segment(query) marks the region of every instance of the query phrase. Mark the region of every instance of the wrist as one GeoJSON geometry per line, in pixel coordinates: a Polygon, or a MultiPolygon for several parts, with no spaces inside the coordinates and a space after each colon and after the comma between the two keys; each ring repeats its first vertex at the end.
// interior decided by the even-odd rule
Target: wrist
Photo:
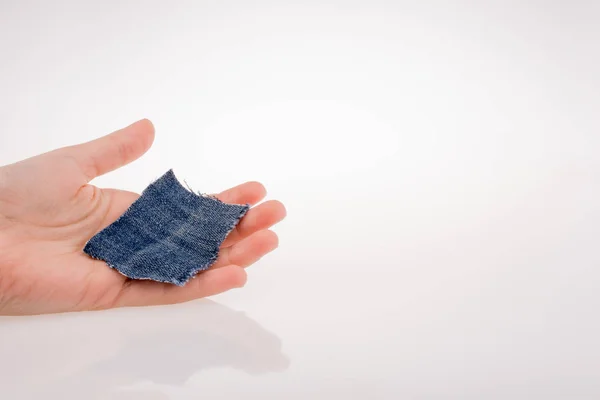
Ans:
{"type": "Polygon", "coordinates": [[[1,235],[3,230],[8,223],[8,219],[5,212],[6,199],[8,196],[9,186],[7,168],[9,168],[5,166],[0,168],[0,247],[1,245],[2,239],[1,235]]]}

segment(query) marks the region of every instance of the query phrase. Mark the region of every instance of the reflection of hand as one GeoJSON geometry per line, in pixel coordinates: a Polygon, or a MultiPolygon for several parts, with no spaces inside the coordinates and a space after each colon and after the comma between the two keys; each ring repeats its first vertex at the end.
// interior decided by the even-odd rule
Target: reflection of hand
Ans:
{"type": "Polygon", "coordinates": [[[288,361],[282,352],[280,339],[243,313],[208,300],[203,300],[174,307],[155,307],[136,310],[122,310],[99,313],[71,314],[42,318],[10,320],[5,318],[0,325],[0,359],[12,360],[10,369],[4,370],[0,379],[0,386],[9,394],[7,398],[35,398],[46,397],[68,399],[88,398],[95,393],[116,393],[119,389],[131,387],[141,382],[179,386],[183,385],[191,376],[208,368],[227,367],[253,374],[280,371],[288,367],[288,361]],[[16,341],[26,342],[29,346],[13,346],[16,341]]]}
{"type": "MultiPolygon", "coordinates": [[[[10,315],[47,313],[119,307],[176,303],[212,295],[244,285],[247,275],[242,267],[250,265],[277,246],[277,235],[266,229],[284,218],[285,212],[283,205],[276,201],[266,202],[250,210],[226,240],[215,265],[182,287],[147,281],[130,281],[101,261],[91,259],[82,252],[83,246],[95,234],[116,220],[140,196],[134,193],[111,189],[101,189],[89,184],[92,179],[133,161],[147,151],[153,141],[154,129],[150,121],[142,120],[126,128],[91,142],[58,150],[0,168],[0,314],[10,315]]],[[[256,204],[265,196],[265,189],[260,183],[247,183],[228,190],[216,196],[226,202],[256,204]]]]}

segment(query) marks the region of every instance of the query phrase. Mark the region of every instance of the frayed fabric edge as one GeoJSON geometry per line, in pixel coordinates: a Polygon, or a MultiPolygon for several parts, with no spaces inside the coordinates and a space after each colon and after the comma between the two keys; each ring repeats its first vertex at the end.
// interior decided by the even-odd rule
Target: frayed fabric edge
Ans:
{"type": "Polygon", "coordinates": [[[192,279],[196,277],[199,273],[208,270],[217,261],[219,254],[220,250],[220,246],[227,237],[235,228],[248,211],[250,206],[245,206],[240,212],[238,216],[235,221],[233,221],[227,232],[224,236],[223,240],[220,241],[219,246],[216,252],[211,258],[208,262],[191,271],[183,279],[179,279],[176,281],[171,282],[178,286],[183,286],[192,279]]]}

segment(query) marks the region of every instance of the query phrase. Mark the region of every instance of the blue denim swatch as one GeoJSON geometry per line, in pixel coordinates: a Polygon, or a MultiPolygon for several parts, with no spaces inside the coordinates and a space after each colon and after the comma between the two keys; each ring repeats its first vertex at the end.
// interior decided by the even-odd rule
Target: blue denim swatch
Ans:
{"type": "Polygon", "coordinates": [[[224,203],[211,197],[195,194],[181,185],[171,169],[160,178],[146,188],[139,199],[115,222],[91,238],[84,248],[84,252],[96,259],[102,260],[125,276],[134,279],[147,279],[182,286],[197,273],[207,269],[216,261],[220,246],[228,234],[236,225],[249,209],[249,205],[233,205],[224,203]]]}

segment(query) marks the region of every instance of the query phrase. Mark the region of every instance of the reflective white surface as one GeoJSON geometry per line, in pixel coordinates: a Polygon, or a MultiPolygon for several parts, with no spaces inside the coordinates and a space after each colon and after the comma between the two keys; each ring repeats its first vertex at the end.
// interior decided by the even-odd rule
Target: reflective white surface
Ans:
{"type": "Polygon", "coordinates": [[[600,4],[581,0],[569,2],[404,2],[400,1],[158,2],[2,2],[0,10],[0,165],[63,145],[88,140],[147,116],[155,123],[158,138],[149,154],[133,165],[98,180],[97,184],[139,191],[169,167],[198,190],[214,192],[246,180],[259,180],[288,207],[288,219],[276,228],[282,242],[278,250],[250,268],[247,287],[211,299],[176,306],[22,318],[0,318],[0,397],[8,399],[331,399],[600,399],[600,67],[600,4]]]}

